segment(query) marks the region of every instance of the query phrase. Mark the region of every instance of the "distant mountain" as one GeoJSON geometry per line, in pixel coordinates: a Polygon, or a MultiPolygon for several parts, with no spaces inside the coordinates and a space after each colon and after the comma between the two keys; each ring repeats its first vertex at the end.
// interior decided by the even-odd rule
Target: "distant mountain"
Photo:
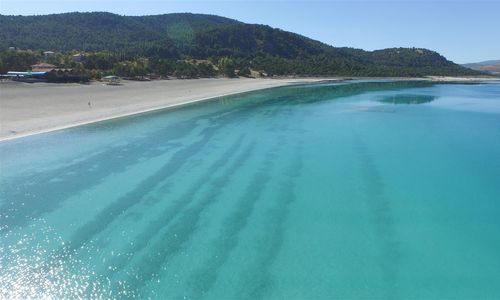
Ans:
{"type": "Polygon", "coordinates": [[[493,65],[500,64],[500,60],[488,60],[486,61],[478,62],[474,63],[470,63],[462,64],[462,66],[469,67],[469,68],[483,66],[489,65],[493,65]]]}
{"type": "Polygon", "coordinates": [[[22,49],[47,50],[66,52],[73,50],[91,52],[106,51],[114,54],[122,60],[129,60],[139,58],[180,60],[187,59],[217,59],[223,57],[233,58],[241,66],[277,75],[291,74],[308,75],[373,76],[470,75],[477,75],[482,73],[455,64],[434,51],[416,48],[394,48],[372,51],[350,48],[337,48],[303,36],[264,25],[248,24],[219,16],[183,13],[146,16],[123,16],[102,12],[92,13],[72,13],[32,16],[0,16],[0,50],[14,47],[22,49]]]}
{"type": "Polygon", "coordinates": [[[500,60],[487,60],[489,61],[485,61],[476,63],[472,63],[462,64],[462,66],[475,70],[495,74],[500,74],[500,60]]]}

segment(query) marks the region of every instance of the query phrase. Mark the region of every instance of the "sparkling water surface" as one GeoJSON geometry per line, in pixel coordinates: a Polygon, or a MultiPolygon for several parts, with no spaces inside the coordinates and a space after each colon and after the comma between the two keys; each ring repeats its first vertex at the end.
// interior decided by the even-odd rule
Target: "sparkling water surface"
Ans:
{"type": "Polygon", "coordinates": [[[204,103],[93,124],[0,143],[0,298],[60,298],[249,299],[500,299],[500,84],[438,84],[421,82],[357,81],[285,87],[214,99],[204,103]]]}

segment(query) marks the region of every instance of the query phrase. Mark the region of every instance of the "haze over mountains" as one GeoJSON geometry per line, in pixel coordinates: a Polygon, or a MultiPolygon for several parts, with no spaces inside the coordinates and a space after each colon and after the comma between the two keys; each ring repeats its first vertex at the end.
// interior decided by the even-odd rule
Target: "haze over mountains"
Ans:
{"type": "Polygon", "coordinates": [[[372,51],[344,47],[340,48],[331,46],[300,35],[263,25],[247,24],[231,19],[210,15],[182,13],[146,16],[123,16],[102,12],[92,13],[70,13],[34,16],[0,16],[0,50],[5,50],[11,47],[44,51],[48,50],[62,52],[79,51],[112,53],[119,60],[131,60],[139,58],[178,60],[194,59],[203,60],[215,60],[225,57],[233,58],[239,68],[245,67],[276,75],[326,75],[349,76],[413,76],[436,75],[477,75],[481,73],[458,65],[433,51],[417,48],[394,48],[372,51]]]}
{"type": "Polygon", "coordinates": [[[495,74],[500,74],[500,60],[487,60],[489,61],[485,61],[476,63],[472,63],[462,64],[462,66],[475,70],[495,74]]]}

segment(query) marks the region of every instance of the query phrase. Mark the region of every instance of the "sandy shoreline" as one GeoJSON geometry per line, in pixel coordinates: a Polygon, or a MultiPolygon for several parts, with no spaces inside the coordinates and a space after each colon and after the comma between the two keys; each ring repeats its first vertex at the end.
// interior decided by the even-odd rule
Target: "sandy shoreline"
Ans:
{"type": "MultiPolygon", "coordinates": [[[[106,120],[161,109],[183,105],[222,96],[269,88],[294,84],[318,82],[328,80],[339,80],[343,78],[265,79],[255,79],[242,78],[238,79],[204,79],[182,80],[163,80],[147,82],[124,81],[121,86],[110,86],[97,82],[89,84],[58,84],[40,83],[32,84],[16,82],[0,82],[0,141],[106,120]]],[[[478,81],[477,78],[431,77],[427,78],[391,78],[397,80],[426,80],[440,82],[465,82],[478,81]]]]}
{"type": "Polygon", "coordinates": [[[206,79],[184,80],[163,80],[147,82],[124,81],[121,86],[110,86],[97,82],[89,84],[64,84],[5,82],[0,82],[0,141],[106,120],[171,107],[192,103],[222,96],[269,88],[295,84],[324,81],[324,78],[312,79],[248,79],[206,79]]]}

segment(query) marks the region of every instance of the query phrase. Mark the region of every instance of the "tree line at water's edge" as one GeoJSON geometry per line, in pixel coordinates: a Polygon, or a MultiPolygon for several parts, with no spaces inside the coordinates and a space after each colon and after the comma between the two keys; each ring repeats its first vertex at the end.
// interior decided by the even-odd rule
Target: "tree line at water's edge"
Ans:
{"type": "Polygon", "coordinates": [[[434,51],[416,48],[395,48],[373,51],[366,51],[359,49],[333,47],[300,35],[263,25],[245,24],[238,21],[216,16],[192,14],[173,14],[150,16],[121,16],[108,13],[68,13],[40,16],[0,16],[0,73],[13,70],[20,71],[28,70],[29,66],[42,61],[66,68],[71,68],[93,79],[112,74],[127,77],[143,76],[150,74],[182,78],[211,77],[218,75],[231,76],[242,76],[259,75],[263,76],[284,75],[315,76],[416,76],[436,75],[458,76],[483,74],[455,64],[434,51]],[[82,53],[81,59],[75,60],[73,54],[82,53]],[[42,53],[48,50],[56,52],[48,56],[42,53]]]}

